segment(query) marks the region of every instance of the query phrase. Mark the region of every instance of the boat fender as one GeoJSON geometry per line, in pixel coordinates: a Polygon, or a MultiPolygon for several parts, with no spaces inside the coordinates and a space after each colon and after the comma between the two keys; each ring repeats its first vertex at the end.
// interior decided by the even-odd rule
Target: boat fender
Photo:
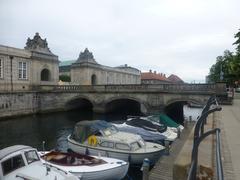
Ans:
{"type": "Polygon", "coordinates": [[[96,146],[97,142],[97,139],[95,135],[92,135],[88,137],[88,144],[92,146],[96,146]]]}

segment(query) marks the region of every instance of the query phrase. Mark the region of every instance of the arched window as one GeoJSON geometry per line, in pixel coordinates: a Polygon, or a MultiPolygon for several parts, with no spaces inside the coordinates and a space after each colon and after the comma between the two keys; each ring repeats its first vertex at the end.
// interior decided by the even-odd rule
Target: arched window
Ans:
{"type": "Polygon", "coordinates": [[[92,85],[96,85],[97,83],[97,78],[95,74],[94,73],[91,77],[91,83],[92,85]]]}
{"type": "Polygon", "coordinates": [[[41,72],[41,81],[50,81],[50,71],[47,69],[43,69],[41,72]]]}

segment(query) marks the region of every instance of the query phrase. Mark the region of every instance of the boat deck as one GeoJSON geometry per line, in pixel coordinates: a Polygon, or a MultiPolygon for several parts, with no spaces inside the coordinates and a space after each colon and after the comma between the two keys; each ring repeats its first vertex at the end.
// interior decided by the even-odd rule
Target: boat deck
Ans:
{"type": "Polygon", "coordinates": [[[188,128],[185,128],[181,134],[180,139],[176,139],[172,144],[170,151],[170,154],[162,157],[160,159],[151,170],[149,174],[149,180],[172,180],[173,178],[173,164],[178,154],[182,148],[186,140],[194,125],[194,123],[189,123],[188,126],[188,128]]]}

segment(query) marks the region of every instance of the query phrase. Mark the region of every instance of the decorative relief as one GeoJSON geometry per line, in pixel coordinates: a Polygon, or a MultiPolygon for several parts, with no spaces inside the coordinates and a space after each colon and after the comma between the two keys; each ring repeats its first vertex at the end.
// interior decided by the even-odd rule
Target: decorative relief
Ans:
{"type": "Polygon", "coordinates": [[[30,50],[38,50],[47,52],[51,53],[50,49],[48,48],[48,44],[46,39],[42,39],[39,34],[40,33],[36,33],[33,39],[28,38],[27,41],[25,48],[25,49],[30,50]]]}

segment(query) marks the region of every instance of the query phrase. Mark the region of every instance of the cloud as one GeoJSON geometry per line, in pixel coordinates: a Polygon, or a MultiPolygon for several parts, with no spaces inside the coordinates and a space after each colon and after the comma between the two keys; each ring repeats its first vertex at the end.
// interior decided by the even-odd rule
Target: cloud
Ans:
{"type": "Polygon", "coordinates": [[[151,69],[168,74],[176,74],[185,80],[190,82],[196,79],[203,81],[216,57],[222,54],[225,49],[234,50],[232,44],[234,41],[233,35],[240,29],[238,22],[240,2],[236,0],[180,0],[133,0],[129,1],[125,0],[118,1],[108,0],[91,0],[87,1],[79,0],[10,0],[4,0],[0,2],[0,20],[1,24],[0,33],[0,44],[22,48],[24,47],[27,37],[32,37],[38,31],[43,38],[47,38],[50,49],[59,56],[59,60],[64,60],[77,59],[79,53],[87,47],[92,51],[97,61],[101,64],[112,66],[117,66],[121,64],[128,64],[143,70],[147,70],[151,69]]]}

